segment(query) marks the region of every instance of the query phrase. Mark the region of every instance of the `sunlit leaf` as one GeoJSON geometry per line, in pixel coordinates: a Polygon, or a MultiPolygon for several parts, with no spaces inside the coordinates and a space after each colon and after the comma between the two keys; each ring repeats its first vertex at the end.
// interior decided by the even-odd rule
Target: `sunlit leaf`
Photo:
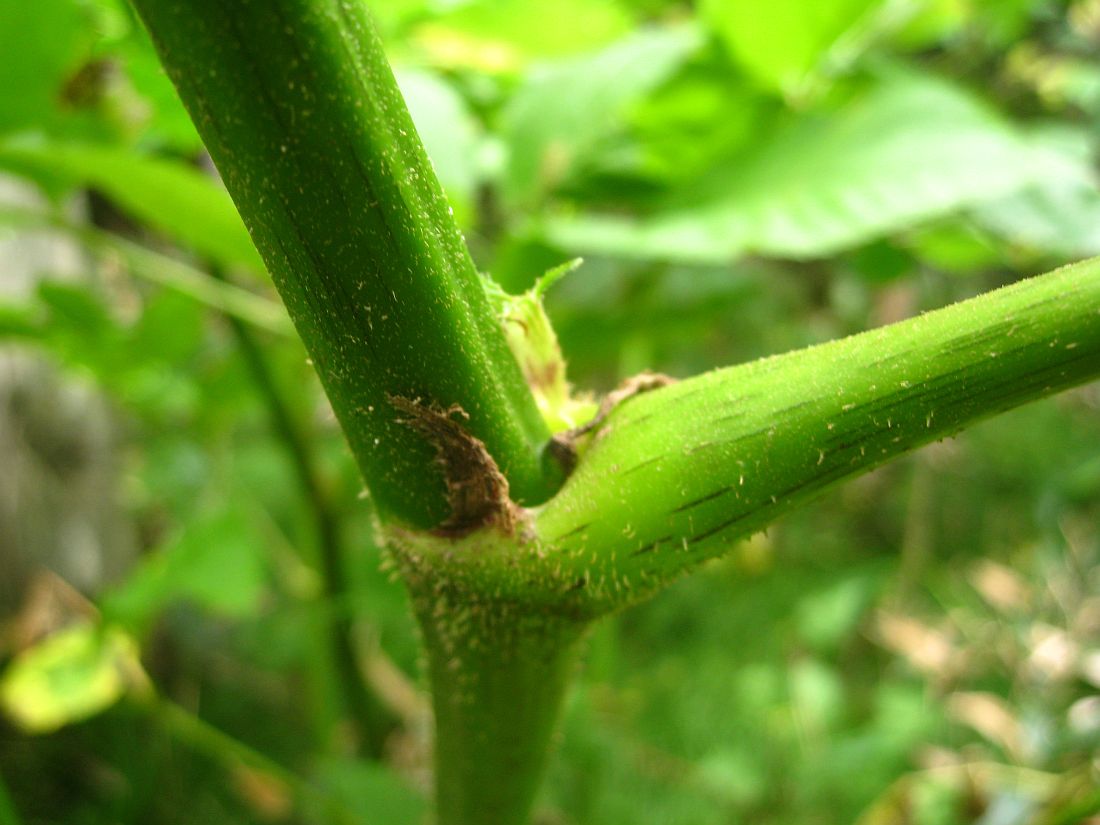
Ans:
{"type": "Polygon", "coordinates": [[[453,11],[436,17],[418,28],[414,39],[439,65],[455,68],[470,68],[491,72],[519,70],[532,60],[552,58],[581,53],[604,45],[628,31],[633,21],[616,0],[474,0],[474,2],[458,3],[453,11]]]}
{"type": "Polygon", "coordinates": [[[735,805],[747,805],[757,801],[767,793],[767,777],[764,769],[756,755],[744,748],[736,747],[721,747],[702,757],[698,763],[698,780],[713,795],[735,805]]]}
{"type": "Polygon", "coordinates": [[[881,0],[818,0],[808,3],[803,0],[772,0],[762,3],[751,0],[703,0],[700,13],[722,40],[736,61],[761,83],[779,91],[789,91],[808,73],[815,68],[838,38],[871,10],[880,4],[881,0]]]}
{"type": "Polygon", "coordinates": [[[1086,181],[1055,181],[1045,185],[1038,185],[1004,199],[984,205],[978,211],[976,217],[981,224],[1013,244],[1060,255],[1080,257],[1100,254],[1100,190],[1086,181]]]}
{"type": "Polygon", "coordinates": [[[1033,131],[1033,138],[1051,150],[1077,162],[1083,171],[1080,175],[1054,176],[1038,181],[1032,186],[1003,198],[981,204],[972,214],[977,223],[986,230],[1002,238],[1013,247],[1035,253],[1069,257],[1082,257],[1100,254],[1100,181],[1091,166],[1095,148],[1093,130],[1066,125],[1047,124],[1033,131]]]}
{"type": "Polygon", "coordinates": [[[835,669],[814,659],[805,659],[793,664],[788,675],[791,704],[798,715],[800,724],[806,727],[810,735],[819,735],[839,722],[844,704],[843,685],[835,669]]]}
{"type": "Polygon", "coordinates": [[[0,705],[8,716],[22,728],[32,733],[46,733],[97,714],[114,704],[131,688],[144,685],[146,678],[139,662],[137,646],[131,638],[117,628],[103,628],[90,624],[78,624],[61,631],[20,654],[0,677],[0,705]]]}
{"type": "Polygon", "coordinates": [[[571,251],[701,262],[721,262],[749,252],[798,258],[828,255],[926,220],[1021,191],[1041,180],[1080,179],[1084,172],[1076,160],[1031,140],[961,90],[931,78],[891,74],[840,109],[802,116],[727,166],[716,169],[702,184],[679,191],[662,209],[642,219],[599,215],[564,216],[547,221],[547,237],[571,251]]]}
{"type": "Polygon", "coordinates": [[[958,34],[973,12],[972,5],[966,0],[926,0],[919,4],[915,4],[915,13],[910,16],[894,35],[892,40],[902,48],[915,50],[928,47],[958,34]]]}
{"type": "Polygon", "coordinates": [[[533,72],[511,101],[504,115],[504,135],[509,154],[503,189],[512,200],[525,201],[552,189],[567,176],[578,159],[616,125],[625,107],[664,80],[698,44],[697,32],[688,26],[639,32],[594,56],[572,59],[533,72]]]}

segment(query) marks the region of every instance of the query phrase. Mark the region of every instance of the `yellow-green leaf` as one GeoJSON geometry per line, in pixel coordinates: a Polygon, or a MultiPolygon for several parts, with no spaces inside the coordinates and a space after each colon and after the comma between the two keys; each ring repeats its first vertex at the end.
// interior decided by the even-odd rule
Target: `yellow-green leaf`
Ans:
{"type": "Polygon", "coordinates": [[[0,678],[0,708],[20,727],[31,733],[47,733],[74,722],[88,718],[110,707],[132,688],[145,685],[146,678],[139,661],[137,646],[133,639],[117,628],[105,628],[90,624],[78,624],[65,629],[23,652],[13,661],[0,678]]]}
{"type": "Polygon", "coordinates": [[[762,84],[777,91],[790,92],[817,67],[840,37],[879,4],[879,0],[818,0],[808,3],[801,0],[770,0],[766,4],[745,0],[703,0],[701,14],[725,45],[733,58],[751,75],[762,84]]]}

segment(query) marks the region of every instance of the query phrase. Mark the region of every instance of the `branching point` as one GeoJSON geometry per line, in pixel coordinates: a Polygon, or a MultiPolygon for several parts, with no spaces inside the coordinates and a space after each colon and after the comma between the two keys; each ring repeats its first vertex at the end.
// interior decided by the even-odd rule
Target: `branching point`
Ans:
{"type": "Polygon", "coordinates": [[[618,387],[603,398],[597,411],[591,420],[580,426],[553,436],[548,447],[553,457],[563,468],[567,476],[572,473],[577,461],[578,445],[581,438],[599,429],[611,412],[621,404],[639,394],[668,386],[677,382],[675,378],[664,374],[645,371],[622,381],[618,387]]]}

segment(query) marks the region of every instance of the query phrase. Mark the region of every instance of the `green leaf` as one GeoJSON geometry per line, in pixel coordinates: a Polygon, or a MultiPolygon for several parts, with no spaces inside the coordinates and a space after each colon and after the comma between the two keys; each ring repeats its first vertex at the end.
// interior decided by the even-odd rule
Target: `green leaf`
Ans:
{"type": "Polygon", "coordinates": [[[822,733],[837,726],[843,707],[843,686],[835,669],[819,661],[807,658],[796,662],[791,666],[788,675],[792,706],[800,721],[808,730],[811,735],[822,733]]]}
{"type": "Polygon", "coordinates": [[[113,324],[106,306],[100,297],[84,286],[60,281],[44,280],[38,285],[37,294],[43,305],[49,308],[50,312],[51,325],[62,325],[71,330],[82,339],[86,341],[98,340],[108,333],[113,324]]]}
{"type": "Polygon", "coordinates": [[[880,4],[881,0],[772,0],[762,3],[751,0],[703,0],[699,11],[740,65],[763,85],[782,92],[792,91],[821,61],[840,36],[880,4]]]}
{"type": "Polygon", "coordinates": [[[548,219],[544,230],[551,241],[575,252],[718,263],[749,252],[797,259],[828,255],[963,208],[1009,196],[1043,180],[1079,180],[1084,173],[1077,160],[1023,135],[965,92],[941,81],[891,73],[837,111],[800,116],[754,150],[713,171],[700,185],[682,189],[654,214],[637,219],[596,215],[566,216],[548,219]]]}
{"type": "Polygon", "coordinates": [[[1100,190],[1084,181],[1054,181],[1015,194],[1005,199],[981,206],[975,216],[981,225],[1016,245],[1044,253],[1051,253],[1072,258],[1100,254],[1100,235],[1096,232],[1100,222],[1100,190]]]}
{"type": "Polygon", "coordinates": [[[103,612],[130,627],[141,628],[166,606],[179,601],[188,601],[219,615],[238,618],[254,615],[266,590],[267,569],[260,532],[238,511],[229,510],[206,518],[191,525],[173,543],[147,558],[125,583],[106,597],[103,612]]]}
{"type": "Polygon", "coordinates": [[[673,78],[632,108],[630,138],[637,143],[639,174],[664,181],[678,183],[697,179],[718,163],[755,144],[782,105],[769,95],[763,94],[743,77],[733,74],[712,55],[707,54],[700,60],[693,60],[677,72],[673,78]]]}
{"type": "Polygon", "coordinates": [[[567,274],[577,269],[582,263],[582,259],[574,259],[551,269],[538,279],[534,287],[519,295],[509,295],[489,278],[485,277],[485,287],[505,333],[510,349],[520,365],[542,415],[552,433],[562,432],[576,427],[591,419],[596,413],[596,403],[589,398],[572,398],[566,375],[566,364],[553,327],[546,313],[543,299],[547,289],[567,274]]]}
{"type": "Polygon", "coordinates": [[[91,187],[99,190],[130,216],[224,266],[245,268],[257,272],[263,272],[263,266],[229,196],[213,179],[194,168],[179,162],[139,155],[121,148],[64,142],[36,142],[9,140],[0,142],[0,167],[42,182],[91,187]]]}
{"type": "Polygon", "coordinates": [[[972,5],[966,0],[925,0],[890,39],[901,49],[915,51],[928,48],[956,36],[969,21],[974,12],[972,5]]]}
{"type": "Polygon", "coordinates": [[[1040,181],[1034,186],[1005,198],[982,204],[972,215],[982,227],[999,235],[1014,245],[1038,252],[1068,257],[1079,257],[1100,254],[1100,239],[1095,228],[1100,224],[1100,190],[1090,166],[1095,149],[1092,130],[1061,125],[1047,125],[1035,131],[1034,138],[1054,151],[1076,160],[1081,166],[1082,174],[1053,177],[1040,181]]]}
{"type": "Polygon", "coordinates": [[[833,652],[847,636],[853,632],[858,622],[869,605],[873,594],[874,582],[867,574],[843,578],[809,594],[799,602],[795,615],[799,636],[817,651],[833,652]]]}
{"type": "Polygon", "coordinates": [[[491,72],[517,71],[533,60],[557,58],[598,48],[625,34],[633,22],[617,0],[476,0],[453,4],[454,10],[418,27],[415,37],[417,42],[438,64],[453,68],[466,68],[491,72]]]}
{"type": "Polygon", "coordinates": [[[552,189],[569,175],[577,161],[618,125],[624,110],[669,76],[698,45],[698,33],[691,26],[641,31],[597,54],[558,63],[532,73],[504,111],[504,136],[509,152],[503,188],[506,196],[513,201],[529,201],[552,189]]]}
{"type": "Polygon", "coordinates": [[[767,793],[768,783],[765,766],[761,764],[757,754],[742,746],[727,746],[718,748],[702,757],[697,763],[697,779],[709,793],[733,805],[743,806],[757,801],[767,793]]]}
{"type": "Polygon", "coordinates": [[[110,707],[130,689],[146,682],[135,642],[118,628],[103,628],[90,624],[80,624],[65,629],[20,654],[0,677],[0,707],[23,729],[32,733],[47,733],[66,725],[92,716],[110,707]]]}
{"type": "Polygon", "coordinates": [[[293,338],[295,333],[284,306],[275,299],[263,297],[226,281],[219,281],[206,272],[191,267],[173,258],[158,253],[110,234],[92,229],[84,229],[76,234],[92,248],[102,253],[112,253],[127,264],[129,274],[185,296],[205,306],[281,336],[293,338]]]}
{"type": "Polygon", "coordinates": [[[28,306],[5,303],[0,303],[0,340],[13,338],[36,339],[43,337],[44,331],[32,308],[28,306]]]}
{"type": "Polygon", "coordinates": [[[7,1],[0,4],[0,91],[0,133],[55,123],[63,114],[60,105],[62,87],[90,53],[96,36],[92,26],[94,15],[89,5],[71,0],[37,0],[33,2],[7,1]]]}
{"type": "Polygon", "coordinates": [[[10,227],[16,230],[52,229],[68,233],[75,239],[86,245],[89,251],[125,264],[127,274],[176,292],[213,309],[282,336],[294,337],[294,329],[281,303],[216,278],[173,257],[159,253],[106,231],[68,221],[33,209],[19,208],[6,209],[0,206],[0,228],[10,227]]]}
{"type": "Polygon", "coordinates": [[[143,122],[142,143],[169,147],[180,152],[190,154],[202,152],[202,143],[173,86],[161,66],[147,34],[141,26],[135,24],[127,38],[113,49],[113,53],[120,59],[130,83],[147,108],[147,121],[143,122]]]}

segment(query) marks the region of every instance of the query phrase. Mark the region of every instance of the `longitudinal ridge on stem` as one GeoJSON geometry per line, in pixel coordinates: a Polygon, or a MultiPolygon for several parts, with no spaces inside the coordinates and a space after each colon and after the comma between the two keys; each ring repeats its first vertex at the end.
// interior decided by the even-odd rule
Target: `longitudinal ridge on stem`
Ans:
{"type": "Polygon", "coordinates": [[[550,496],[553,483],[545,479],[539,453],[550,436],[486,299],[477,273],[417,135],[363,4],[344,0],[190,0],[134,0],[137,7],[266,264],[309,351],[381,515],[426,530],[450,517],[444,481],[423,435],[404,425],[388,396],[461,409],[470,434],[485,444],[518,502],[534,505],[550,496]]]}
{"type": "Polygon", "coordinates": [[[662,582],[722,552],[733,541],[765,527],[778,516],[842,480],[858,475],[928,442],[950,436],[978,420],[1098,377],[1100,373],[1100,260],[1094,258],[904,322],[818,346],[714,372],[635,396],[614,410],[591,436],[575,474],[537,516],[536,528],[565,597],[611,606],[636,600],[662,582]]]}

